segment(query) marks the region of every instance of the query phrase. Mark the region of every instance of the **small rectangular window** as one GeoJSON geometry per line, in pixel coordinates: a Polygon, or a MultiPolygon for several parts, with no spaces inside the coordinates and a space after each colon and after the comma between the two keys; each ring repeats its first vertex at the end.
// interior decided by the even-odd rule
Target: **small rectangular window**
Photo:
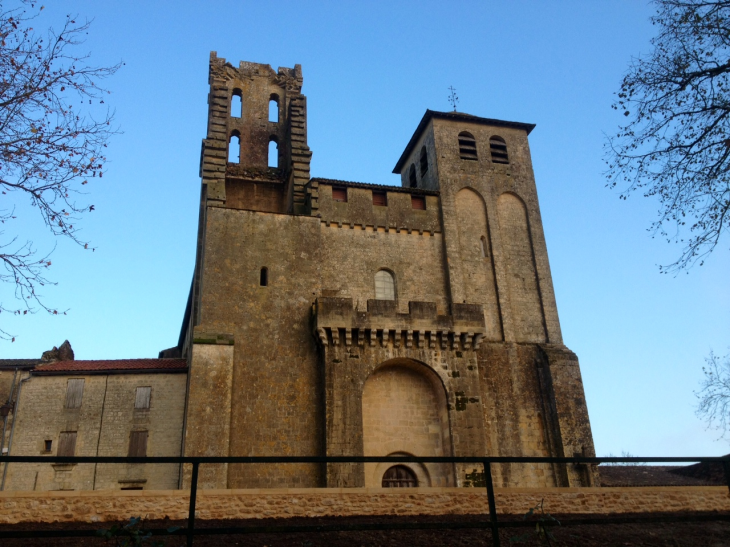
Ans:
{"type": "Polygon", "coordinates": [[[62,457],[71,457],[75,455],[75,448],[77,436],[77,431],[67,431],[60,433],[58,449],[57,456],[62,457]]]}
{"type": "Polygon", "coordinates": [[[144,430],[145,431],[132,431],[130,434],[130,439],[128,457],[146,457],[147,453],[147,445],[148,431],[144,430]]]}
{"type": "Polygon", "coordinates": [[[149,409],[150,407],[151,387],[147,386],[148,387],[137,387],[136,390],[135,405],[134,409],[149,409]]]}
{"type": "Polygon", "coordinates": [[[332,187],[332,197],[333,201],[342,202],[347,202],[347,189],[340,187],[332,187]]]}
{"type": "Polygon", "coordinates": [[[419,210],[426,210],[425,198],[421,196],[411,196],[412,205],[412,209],[419,210]]]}
{"type": "Polygon", "coordinates": [[[387,194],[384,192],[373,192],[372,195],[373,201],[373,205],[378,206],[387,206],[387,194]]]}
{"type": "Polygon", "coordinates": [[[51,452],[52,450],[52,440],[45,440],[44,443],[44,452],[51,452]]]}
{"type": "Polygon", "coordinates": [[[85,379],[69,379],[67,385],[67,393],[65,407],[69,409],[73,409],[80,408],[82,403],[84,384],[85,379]]]}

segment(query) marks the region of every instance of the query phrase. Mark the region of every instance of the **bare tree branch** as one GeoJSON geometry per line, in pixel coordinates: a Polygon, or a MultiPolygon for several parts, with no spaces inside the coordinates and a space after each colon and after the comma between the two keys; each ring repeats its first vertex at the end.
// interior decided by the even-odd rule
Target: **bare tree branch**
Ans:
{"type": "Polygon", "coordinates": [[[713,251],[730,226],[730,61],[730,0],[654,0],[658,13],[651,19],[660,32],[652,41],[655,50],[648,56],[634,59],[623,81],[613,108],[623,113],[630,121],[607,140],[606,151],[608,186],[613,188],[620,184],[622,200],[638,190],[648,197],[656,197],[659,203],[658,219],[651,224],[650,231],[682,245],[679,258],[671,264],[659,267],[662,272],[677,272],[689,268],[713,251]]]}
{"type": "MultiPolygon", "coordinates": [[[[107,143],[116,130],[112,127],[113,113],[104,106],[104,98],[109,92],[99,86],[99,82],[113,74],[122,66],[96,67],[88,65],[88,56],[76,54],[90,26],[88,21],[81,23],[68,15],[59,31],[49,30],[45,36],[36,34],[31,25],[42,9],[31,0],[20,1],[18,7],[6,9],[0,4],[0,221],[6,230],[16,218],[17,204],[29,203],[40,213],[40,217],[52,235],[66,237],[88,250],[90,243],[80,237],[77,224],[83,215],[94,210],[94,205],[81,201],[81,187],[103,176],[107,143]]],[[[12,286],[14,306],[0,299],[0,312],[22,315],[43,310],[52,314],[64,313],[46,305],[38,291],[40,287],[54,284],[44,276],[51,263],[48,252],[40,258],[31,242],[16,233],[7,236],[0,231],[0,285],[12,286]]],[[[0,339],[15,339],[7,331],[0,328],[0,339]]]]}
{"type": "Polygon", "coordinates": [[[698,399],[696,414],[701,418],[707,421],[709,427],[718,429],[723,437],[730,433],[730,353],[722,358],[711,352],[709,357],[705,359],[707,365],[702,369],[705,376],[702,382],[700,391],[695,393],[698,399]]]}

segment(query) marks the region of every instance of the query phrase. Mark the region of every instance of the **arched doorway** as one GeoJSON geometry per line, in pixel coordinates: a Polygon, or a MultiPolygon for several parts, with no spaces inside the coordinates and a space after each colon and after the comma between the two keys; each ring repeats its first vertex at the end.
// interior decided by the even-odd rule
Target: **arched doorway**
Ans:
{"type": "MultiPolygon", "coordinates": [[[[427,366],[409,359],[395,359],[384,363],[369,376],[364,385],[362,403],[363,429],[363,447],[365,456],[411,455],[416,456],[447,456],[452,455],[446,395],[441,379],[427,366]]],[[[386,463],[365,464],[365,487],[383,487],[387,473],[411,474],[416,486],[453,486],[453,466],[449,464],[403,464],[396,466],[386,463]],[[404,469],[391,471],[399,467],[404,469]]],[[[386,480],[402,480],[390,476],[386,480]]]]}

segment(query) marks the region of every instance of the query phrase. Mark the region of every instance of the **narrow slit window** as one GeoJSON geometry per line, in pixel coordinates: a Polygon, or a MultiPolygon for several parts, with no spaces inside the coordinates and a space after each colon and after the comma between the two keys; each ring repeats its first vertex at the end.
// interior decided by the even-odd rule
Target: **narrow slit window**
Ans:
{"type": "Polygon", "coordinates": [[[266,267],[262,267],[260,271],[260,286],[264,287],[268,286],[268,270],[266,267]]]}
{"type": "Polygon", "coordinates": [[[128,457],[147,457],[147,451],[148,431],[143,430],[141,431],[131,431],[129,446],[128,457]]]}
{"type": "Polygon", "coordinates": [[[488,257],[487,246],[486,238],[483,235],[480,240],[480,244],[481,256],[484,258],[488,257]]]}
{"type": "Polygon", "coordinates": [[[80,408],[82,404],[84,384],[84,379],[69,379],[67,385],[67,390],[65,408],[70,409],[75,409],[80,408]]]}
{"type": "Polygon", "coordinates": [[[228,151],[228,163],[240,163],[240,139],[239,134],[235,133],[230,136],[228,151]]]}
{"type": "Polygon", "coordinates": [[[233,92],[231,99],[230,112],[230,117],[241,118],[242,116],[242,91],[236,88],[233,92]]]}
{"type": "Polygon", "coordinates": [[[461,132],[458,136],[460,159],[478,161],[476,143],[474,136],[467,132],[461,132]]]}
{"type": "Polygon", "coordinates": [[[62,457],[73,457],[75,454],[75,448],[77,436],[77,431],[67,431],[60,433],[57,456],[62,457]]]}
{"type": "Polygon", "coordinates": [[[426,210],[425,198],[422,196],[411,196],[411,199],[412,209],[417,210],[426,210]]]}
{"type": "Polygon", "coordinates": [[[425,146],[421,148],[420,159],[420,173],[422,178],[427,173],[428,169],[428,156],[427,151],[425,146]]]}
{"type": "Polygon", "coordinates": [[[44,443],[44,452],[51,452],[52,450],[52,444],[53,446],[52,440],[45,440],[44,443]]]}
{"type": "Polygon", "coordinates": [[[416,169],[414,164],[412,164],[409,171],[409,186],[412,188],[416,188],[417,184],[416,169]]]}
{"type": "Polygon", "coordinates": [[[279,121],[279,98],[277,94],[272,94],[269,101],[269,114],[268,121],[278,123],[279,121]]]}
{"type": "Polygon", "coordinates": [[[279,154],[278,143],[274,140],[269,141],[268,160],[268,166],[271,168],[279,168],[279,154]]]}
{"type": "Polygon", "coordinates": [[[505,143],[504,139],[498,136],[494,136],[490,138],[490,149],[491,159],[493,163],[509,164],[506,142],[505,143]]]}
{"type": "Polygon", "coordinates": [[[137,387],[135,397],[135,410],[145,410],[150,409],[151,390],[151,386],[145,386],[143,387],[137,387]]]}
{"type": "Polygon", "coordinates": [[[393,274],[385,270],[380,270],[375,275],[375,298],[378,300],[395,300],[395,282],[393,274]]]}
{"type": "Polygon", "coordinates": [[[340,202],[347,202],[347,189],[340,187],[332,187],[332,197],[333,201],[340,202]]]}
{"type": "Polygon", "coordinates": [[[376,206],[387,206],[387,194],[384,192],[373,192],[372,195],[373,201],[373,205],[376,206]]]}

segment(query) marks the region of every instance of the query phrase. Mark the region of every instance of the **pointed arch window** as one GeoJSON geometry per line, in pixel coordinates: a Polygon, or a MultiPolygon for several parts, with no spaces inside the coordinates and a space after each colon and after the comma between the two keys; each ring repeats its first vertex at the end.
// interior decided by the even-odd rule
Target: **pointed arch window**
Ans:
{"type": "Polygon", "coordinates": [[[386,270],[379,270],[375,275],[375,296],[376,300],[395,300],[395,280],[393,274],[386,270]]]}
{"type": "Polygon", "coordinates": [[[506,143],[504,139],[498,136],[494,136],[490,138],[490,149],[491,159],[493,163],[509,164],[507,149],[506,143]]]}
{"type": "Polygon", "coordinates": [[[465,131],[458,134],[458,138],[460,158],[467,160],[478,160],[475,137],[470,133],[465,131]]]}

